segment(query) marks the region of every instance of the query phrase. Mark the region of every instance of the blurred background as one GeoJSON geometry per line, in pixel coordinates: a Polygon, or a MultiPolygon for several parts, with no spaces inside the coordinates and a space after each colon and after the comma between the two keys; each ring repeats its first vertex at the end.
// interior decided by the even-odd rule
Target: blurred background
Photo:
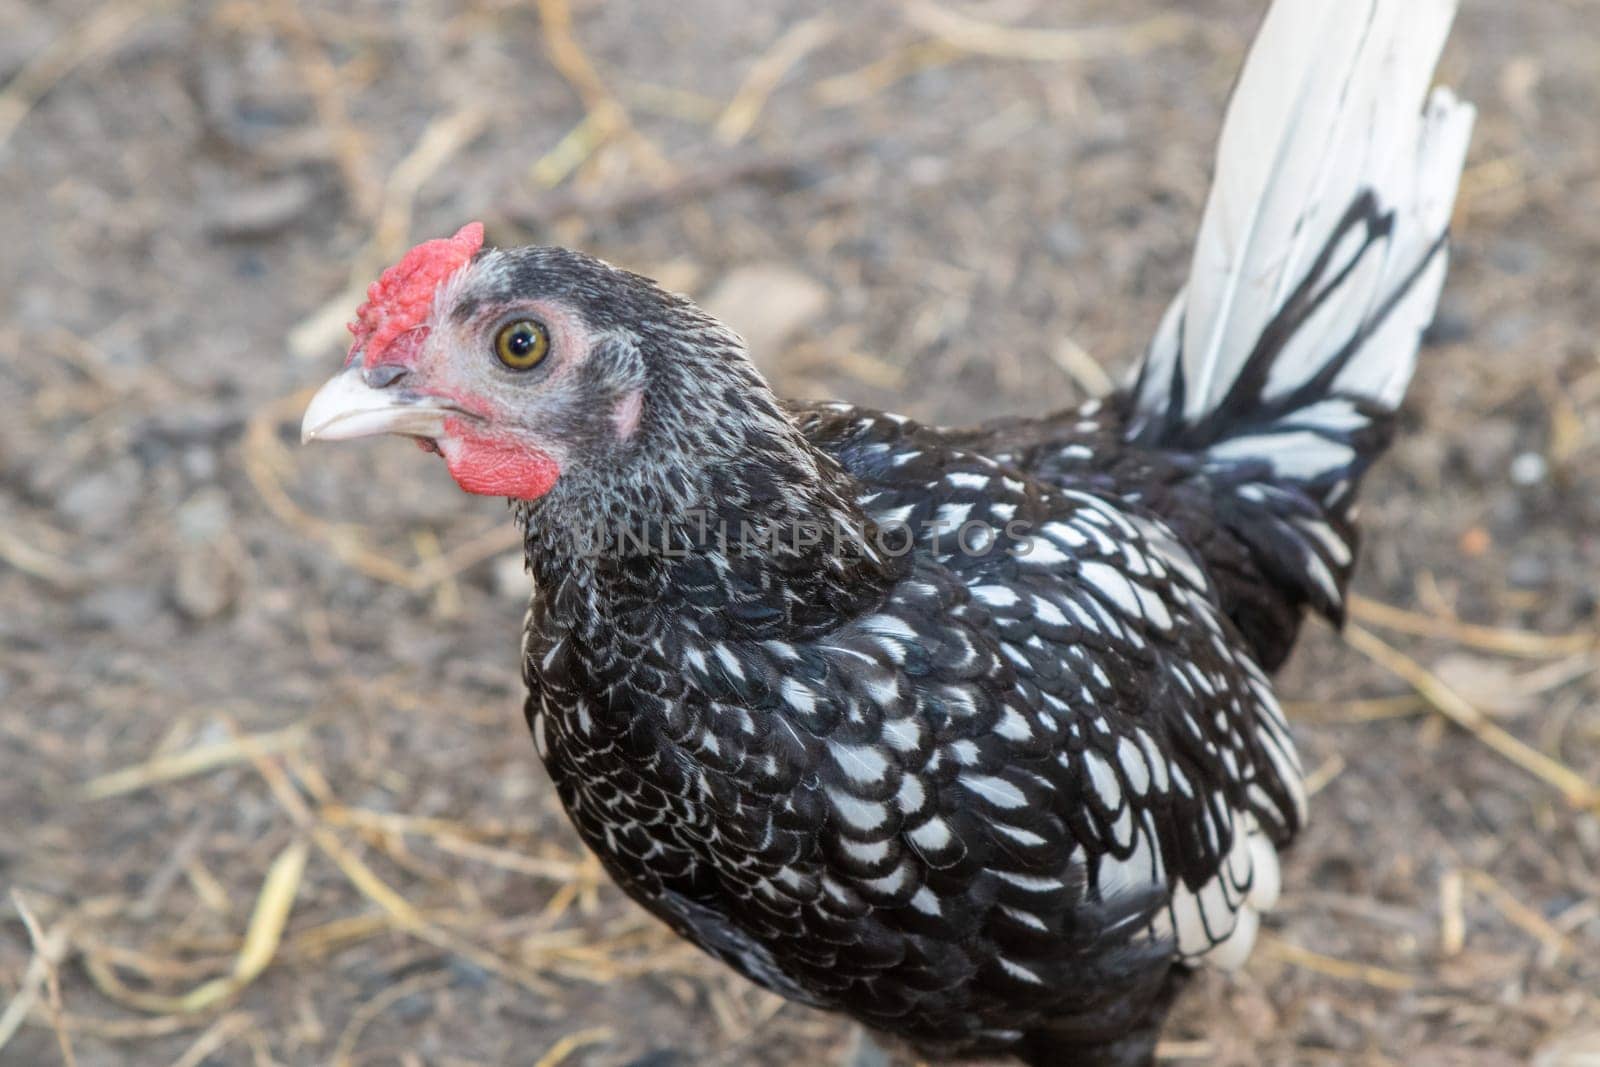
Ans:
{"type": "MultiPolygon", "coordinates": [[[[695,295],[749,336],[757,360],[787,395],[842,397],[945,423],[1061,408],[1122,380],[1185,271],[1223,105],[1264,0],[910,0],[904,3],[286,0],[0,0],[0,1004],[0,1061],[9,1064],[786,1064],[836,1059],[848,1028],[758,991],[677,942],[614,892],[576,844],[524,732],[515,652],[527,586],[504,504],[458,493],[438,463],[395,441],[301,451],[295,440],[305,396],[338,365],[361,288],[411,243],[483,218],[493,244],[573,244],[695,295]]],[[[1600,6],[1591,0],[1467,1],[1441,74],[1482,108],[1457,220],[1455,267],[1392,455],[1367,484],[1365,555],[1350,629],[1312,628],[1282,682],[1316,794],[1311,829],[1288,859],[1285,900],[1247,971],[1233,981],[1204,977],[1182,1001],[1161,1053],[1174,1063],[1578,1064],[1600,1054],[1600,348],[1595,328],[1600,232],[1600,6]]]]}

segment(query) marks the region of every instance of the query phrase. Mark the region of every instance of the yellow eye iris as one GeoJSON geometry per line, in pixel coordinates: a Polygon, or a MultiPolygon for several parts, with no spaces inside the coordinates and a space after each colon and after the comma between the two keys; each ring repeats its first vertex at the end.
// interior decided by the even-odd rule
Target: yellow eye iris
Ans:
{"type": "Polygon", "coordinates": [[[495,349],[497,357],[506,367],[516,370],[528,370],[538,365],[547,355],[549,348],[549,336],[545,325],[533,320],[516,320],[500,328],[495,337],[495,349]]]}

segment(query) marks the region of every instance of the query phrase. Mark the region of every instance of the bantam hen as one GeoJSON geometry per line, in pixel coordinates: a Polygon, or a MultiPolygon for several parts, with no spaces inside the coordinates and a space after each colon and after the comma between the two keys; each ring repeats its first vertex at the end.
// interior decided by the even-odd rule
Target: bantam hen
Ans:
{"type": "Polygon", "coordinates": [[[481,225],[415,248],[371,287],[345,368],[316,395],[304,416],[305,441],[400,433],[441,456],[463,490],[512,498],[536,588],[521,639],[527,722],[577,832],[625,892],[674,930],[759,984],[940,1056],[1013,1055],[1033,1064],[1146,1064],[1177,985],[1194,964],[1239,967],[1279,891],[1279,856],[1307,815],[1301,768],[1268,676],[1286,658],[1306,610],[1339,621],[1356,551],[1356,487],[1387,443],[1446,273],[1446,233],[1475,113],[1430,80],[1454,14],[1455,0],[1275,0],[1247,62],[1228,115],[1186,290],[1170,306],[1131,389],[1065,413],[953,431],[846,404],[785,402],[772,393],[735,334],[686,299],[581,253],[551,247],[485,249],[481,225]]]}

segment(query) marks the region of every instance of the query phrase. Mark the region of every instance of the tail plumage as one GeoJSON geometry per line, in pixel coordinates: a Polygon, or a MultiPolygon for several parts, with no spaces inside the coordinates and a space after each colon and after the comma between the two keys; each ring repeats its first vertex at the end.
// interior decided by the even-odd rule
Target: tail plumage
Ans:
{"type": "Polygon", "coordinates": [[[1135,385],[1131,437],[1144,445],[1193,453],[1237,484],[1230,523],[1273,577],[1321,610],[1337,618],[1352,556],[1349,509],[1353,487],[1388,439],[1389,425],[1412,375],[1421,334],[1434,314],[1447,266],[1446,236],[1475,112],[1445,88],[1426,93],[1457,6],[1452,0],[1275,0],[1241,74],[1222,133],[1214,183],[1202,220],[1189,282],[1163,320],[1135,385]]]}

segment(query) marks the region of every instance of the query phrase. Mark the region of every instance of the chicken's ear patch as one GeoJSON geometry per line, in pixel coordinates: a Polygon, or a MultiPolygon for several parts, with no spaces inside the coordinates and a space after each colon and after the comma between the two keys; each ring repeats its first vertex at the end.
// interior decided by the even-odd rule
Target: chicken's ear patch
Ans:
{"type": "Polygon", "coordinates": [[[354,339],[346,361],[347,365],[360,355],[365,365],[371,366],[381,359],[396,339],[424,325],[439,285],[472,259],[484,245],[484,227],[480,221],[464,225],[453,237],[430,240],[413,247],[395,264],[387,269],[368,289],[366,302],[361,305],[349,327],[354,339]]]}

